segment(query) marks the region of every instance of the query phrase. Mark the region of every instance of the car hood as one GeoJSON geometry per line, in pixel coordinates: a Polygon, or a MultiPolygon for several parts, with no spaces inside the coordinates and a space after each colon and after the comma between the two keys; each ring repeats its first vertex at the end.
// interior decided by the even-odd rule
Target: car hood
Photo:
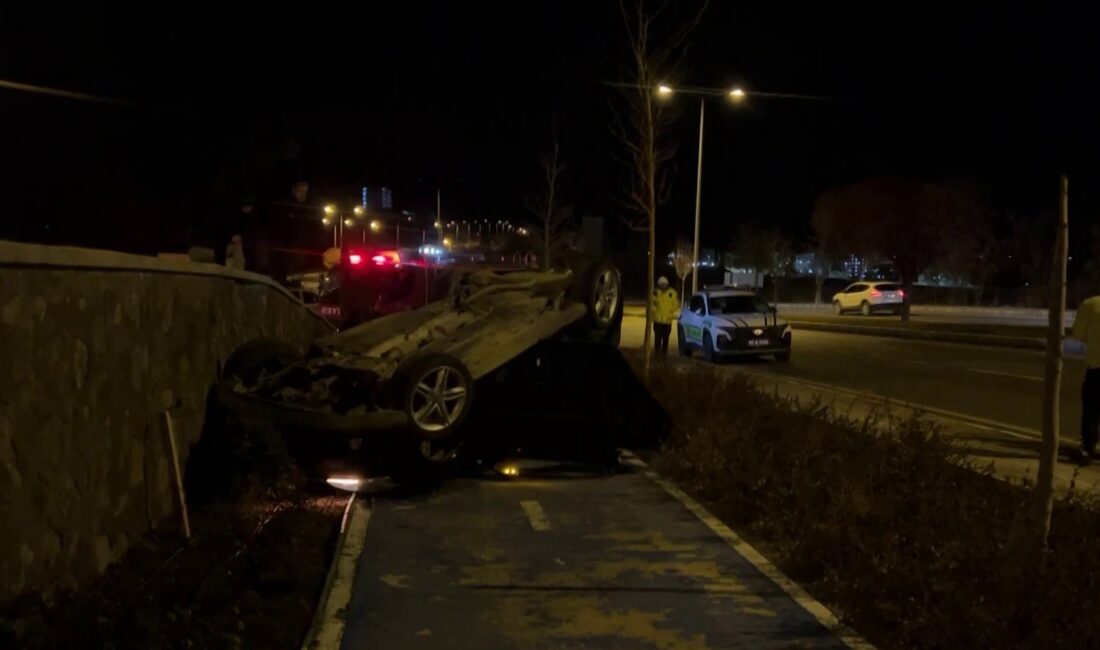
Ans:
{"type": "Polygon", "coordinates": [[[761,328],[769,326],[774,326],[785,327],[788,323],[782,318],[777,319],[772,316],[759,313],[747,313],[745,314],[726,314],[719,316],[712,316],[710,317],[713,322],[715,327],[730,327],[761,328]]]}

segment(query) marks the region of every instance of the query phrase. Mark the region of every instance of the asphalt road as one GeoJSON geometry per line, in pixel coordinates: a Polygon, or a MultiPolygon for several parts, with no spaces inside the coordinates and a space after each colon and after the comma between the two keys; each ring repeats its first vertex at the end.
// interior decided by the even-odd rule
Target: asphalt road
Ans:
{"type": "Polygon", "coordinates": [[[697,650],[713,648],[841,648],[846,647],[764,567],[739,542],[735,544],[638,468],[617,475],[587,478],[520,478],[516,480],[455,480],[424,496],[378,496],[373,499],[351,598],[343,616],[347,623],[340,648],[427,648],[697,650]]]}
{"type": "MultiPolygon", "coordinates": [[[[764,360],[729,361],[725,363],[756,373],[794,378],[859,391],[1028,429],[1039,429],[1041,425],[1041,400],[1044,366],[1043,352],[983,346],[930,342],[800,330],[793,332],[792,360],[785,364],[764,360]]],[[[1061,408],[1063,438],[1076,439],[1080,415],[1079,392],[1084,373],[1083,360],[1079,357],[1067,357],[1063,379],[1061,408]]],[[[623,342],[624,347],[638,347],[642,340],[644,319],[631,316],[624,319],[623,342]]],[[[676,354],[676,334],[674,329],[669,353],[676,354]]]]}

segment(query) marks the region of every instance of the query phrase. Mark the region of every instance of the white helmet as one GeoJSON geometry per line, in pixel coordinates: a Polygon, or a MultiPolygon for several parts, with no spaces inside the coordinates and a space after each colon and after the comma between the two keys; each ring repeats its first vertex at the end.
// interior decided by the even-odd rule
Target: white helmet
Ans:
{"type": "Polygon", "coordinates": [[[660,276],[657,281],[658,287],[663,288],[661,289],[669,287],[669,282],[665,276],[660,276]]]}

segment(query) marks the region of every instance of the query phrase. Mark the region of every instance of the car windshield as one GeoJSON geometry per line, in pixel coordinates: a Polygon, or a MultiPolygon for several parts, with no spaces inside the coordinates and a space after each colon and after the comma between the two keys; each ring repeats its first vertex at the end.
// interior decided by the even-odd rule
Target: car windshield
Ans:
{"type": "Polygon", "coordinates": [[[770,311],[769,305],[757,296],[743,295],[731,295],[729,296],[713,296],[709,298],[710,314],[733,314],[756,313],[766,313],[770,311]]]}

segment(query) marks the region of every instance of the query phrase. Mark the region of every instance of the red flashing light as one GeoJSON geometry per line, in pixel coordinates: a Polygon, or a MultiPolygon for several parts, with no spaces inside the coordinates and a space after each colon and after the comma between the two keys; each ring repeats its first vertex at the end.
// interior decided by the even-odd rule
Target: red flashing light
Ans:
{"type": "Polygon", "coordinates": [[[382,250],[373,255],[371,259],[375,266],[386,267],[390,266],[397,267],[401,265],[401,260],[399,252],[395,250],[382,250]]]}
{"type": "Polygon", "coordinates": [[[348,259],[350,264],[354,266],[362,264],[363,259],[361,255],[353,253],[349,255],[348,259]]]}

